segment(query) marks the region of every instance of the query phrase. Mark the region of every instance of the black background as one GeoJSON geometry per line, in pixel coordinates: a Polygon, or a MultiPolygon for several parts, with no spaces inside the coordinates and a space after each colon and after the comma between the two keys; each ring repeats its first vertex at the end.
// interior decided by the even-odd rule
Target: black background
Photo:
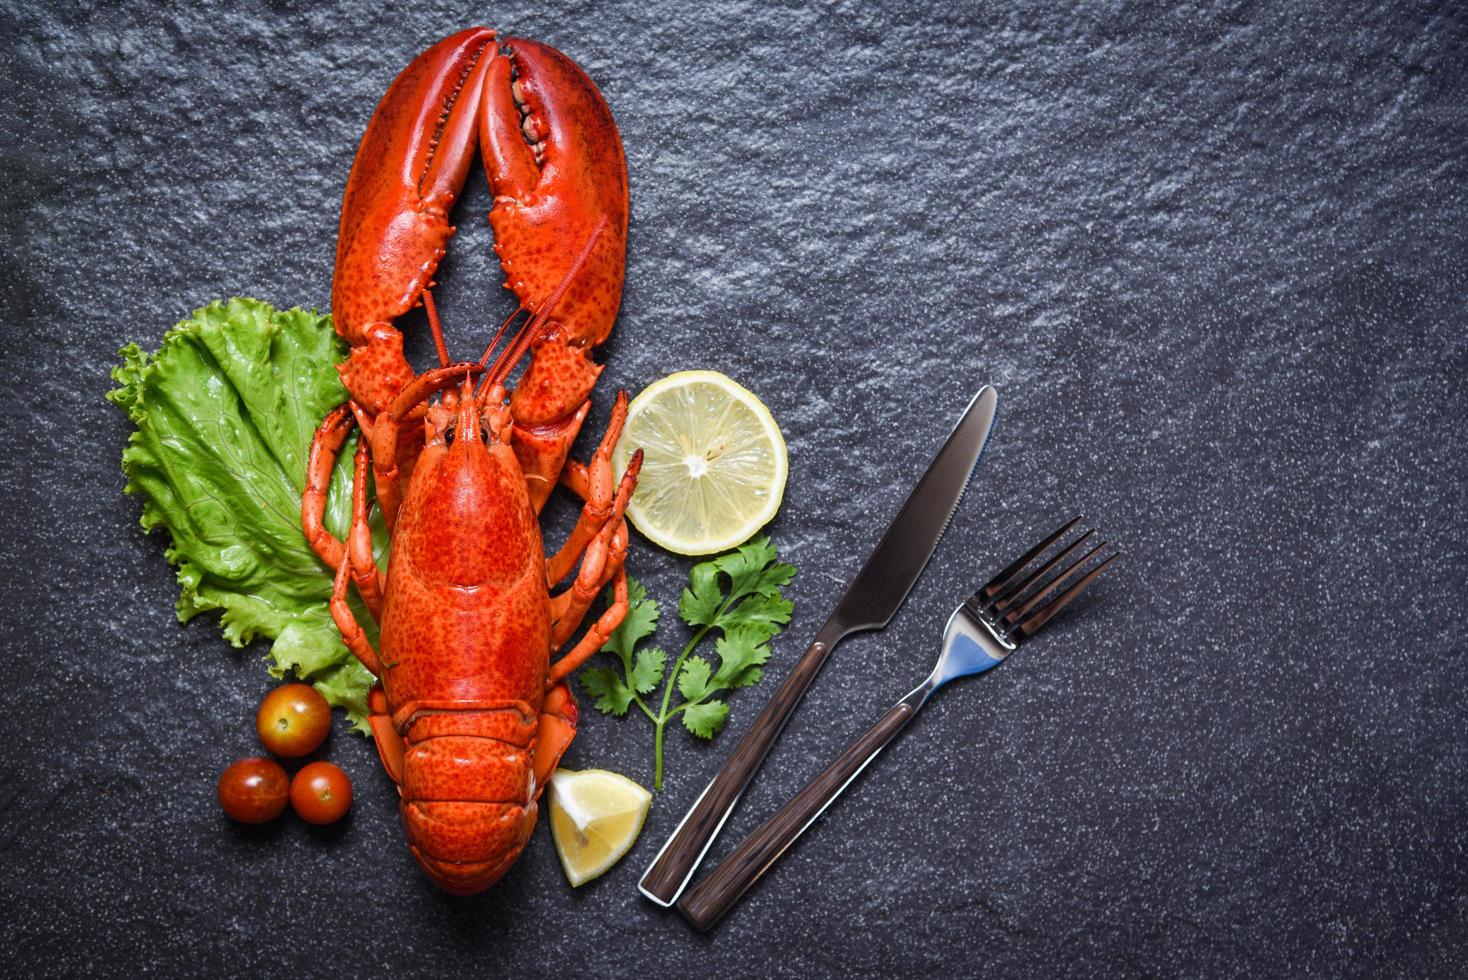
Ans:
{"type": "MultiPolygon", "coordinates": [[[[0,881],[8,972],[554,973],[559,975],[934,974],[1442,974],[1461,968],[1468,946],[1464,625],[1468,80],[1464,13],[1450,3],[1222,2],[1173,10],[1121,3],[896,5],[643,2],[593,11],[570,5],[25,4],[3,3],[3,198],[0,678],[0,881]],[[356,142],[391,77],[432,40],[481,20],[555,44],[582,64],[605,92],[626,141],[634,202],[625,298],[590,428],[601,430],[612,393],[684,368],[717,368],[760,393],[785,428],[793,471],[774,539],[799,568],[796,617],[769,670],[789,670],[972,391],[986,381],[1001,389],[1001,416],[987,456],[929,571],[889,630],[844,645],[819,679],[713,853],[719,857],[926,671],[947,611],[1001,558],[1079,509],[1123,545],[1127,559],[1041,641],[993,676],[950,688],[710,938],[640,899],[634,882],[774,686],[735,696],[728,730],[709,747],[672,732],[667,784],[632,855],[599,882],[571,891],[544,829],[501,885],[470,901],[437,894],[406,853],[390,786],[369,743],[337,729],[328,753],[354,776],[359,799],[345,829],[317,834],[291,818],[262,833],[231,827],[213,804],[216,773],[256,747],[250,717],[269,682],[256,650],[233,651],[207,617],[179,627],[163,537],[144,537],[117,465],[129,424],[103,397],[116,348],[133,338],[151,347],[194,307],[229,294],[327,308],[338,205],[356,142]]],[[[474,352],[509,305],[488,247],[488,193],[474,174],[440,295],[456,354],[474,352]]],[[[651,728],[590,712],[567,761],[651,779],[651,728]]],[[[629,564],[668,603],[689,566],[638,538],[629,564]]]]}

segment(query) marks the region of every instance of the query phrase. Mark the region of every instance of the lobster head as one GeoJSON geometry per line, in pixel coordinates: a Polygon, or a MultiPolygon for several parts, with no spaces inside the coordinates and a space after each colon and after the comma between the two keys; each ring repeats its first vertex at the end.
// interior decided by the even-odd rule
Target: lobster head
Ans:
{"type": "Polygon", "coordinates": [[[497,398],[476,400],[471,384],[466,378],[459,396],[429,407],[425,419],[426,436],[394,534],[394,548],[410,568],[427,580],[465,588],[507,585],[523,576],[525,554],[541,555],[540,533],[516,456],[508,444],[511,422],[501,387],[497,398]]]}

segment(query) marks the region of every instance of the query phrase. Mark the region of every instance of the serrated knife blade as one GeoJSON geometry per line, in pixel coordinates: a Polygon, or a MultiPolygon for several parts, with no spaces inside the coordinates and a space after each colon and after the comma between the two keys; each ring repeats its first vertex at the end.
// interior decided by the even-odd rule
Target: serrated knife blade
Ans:
{"type": "Polygon", "coordinates": [[[997,391],[987,384],[974,395],[950,434],[817,635],[811,645],[661,849],[638,884],[643,895],[662,906],[671,906],[678,898],[819,669],[842,638],[856,632],[883,628],[891,620],[921,575],[953,515],[988,440],[997,411],[997,391]]]}

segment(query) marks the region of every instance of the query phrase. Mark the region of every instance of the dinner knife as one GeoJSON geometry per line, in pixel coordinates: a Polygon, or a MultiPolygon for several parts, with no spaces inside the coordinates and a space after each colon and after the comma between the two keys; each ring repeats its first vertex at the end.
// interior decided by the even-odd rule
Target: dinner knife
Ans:
{"type": "Polygon", "coordinates": [[[976,392],[945,442],[803,656],[663,846],[638,884],[643,895],[666,908],[676,901],[833,647],[852,633],[883,628],[891,620],[922,573],[951,518],[988,439],[996,413],[997,393],[991,385],[976,392]]]}

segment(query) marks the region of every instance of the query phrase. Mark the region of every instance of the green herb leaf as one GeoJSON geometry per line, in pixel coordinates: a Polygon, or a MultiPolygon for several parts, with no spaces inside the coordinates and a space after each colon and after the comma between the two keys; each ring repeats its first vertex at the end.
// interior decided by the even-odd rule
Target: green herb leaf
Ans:
{"type": "MultiPolygon", "coordinates": [[[[623,620],[600,649],[617,657],[620,662],[620,671],[611,667],[589,667],[581,675],[582,687],[591,695],[598,710],[618,716],[624,715],[638,694],[652,693],[661,681],[666,668],[667,654],[659,648],[651,647],[635,651],[636,644],[654,633],[660,614],[659,604],[647,596],[645,588],[637,581],[628,577],[628,610],[623,620]]],[[[606,596],[608,607],[614,602],[610,588],[606,596]]]]}
{"type": "Polygon", "coordinates": [[[779,588],[788,583],[796,572],[792,565],[779,563],[776,551],[768,536],[761,535],[742,546],[734,552],[716,559],[715,563],[721,572],[730,578],[730,597],[735,598],[753,594],[772,596],[778,594],[779,588]]]}
{"type": "MultiPolygon", "coordinates": [[[[796,571],[794,566],[778,562],[776,550],[768,537],[762,534],[729,554],[695,566],[690,575],[690,586],[684,590],[680,599],[680,615],[691,626],[723,625],[723,610],[745,597],[755,595],[778,599],[781,588],[790,582],[796,571]],[[727,593],[721,585],[720,576],[728,577],[729,582],[727,593]]],[[[788,622],[788,611],[781,622],[788,622]]]]}
{"type": "MultiPolygon", "coordinates": [[[[173,539],[166,558],[178,567],[180,621],[217,609],[226,639],[240,647],[258,636],[271,640],[272,674],[291,672],[313,683],[331,703],[343,707],[359,729],[366,732],[366,696],[373,680],[343,645],[327,609],[334,577],[309,547],[300,526],[300,504],[310,443],[321,418],[347,398],[334,366],[345,354],[328,317],[298,309],[279,311],[262,302],[239,298],[202,308],[167,334],[158,352],[150,356],[133,343],[118,352],[124,361],[111,374],[120,386],[106,396],[125,410],[136,427],[122,456],[127,492],[142,497],[142,527],[165,529],[173,539]]],[[[349,525],[352,442],[347,443],[329,488],[325,525],[340,537],[349,525]]],[[[376,528],[379,551],[386,546],[385,530],[376,528]]],[[[359,622],[375,634],[359,605],[359,622]]]]}
{"type": "Polygon", "coordinates": [[[623,681],[614,667],[591,667],[581,671],[580,680],[583,687],[595,700],[595,705],[599,711],[617,716],[624,716],[633,701],[633,692],[623,681]]]}
{"type": "Polygon", "coordinates": [[[693,656],[686,659],[678,681],[678,691],[687,701],[694,702],[700,700],[710,691],[709,685],[712,673],[712,666],[704,657],[693,656]]]}
{"type": "Polygon", "coordinates": [[[761,666],[770,658],[771,650],[767,642],[769,635],[758,629],[743,628],[731,631],[716,642],[716,649],[720,658],[720,668],[712,683],[718,689],[743,688],[758,682],[762,676],[761,666]]]}
{"type": "Polygon", "coordinates": [[[776,592],[772,594],[760,593],[748,597],[736,607],[729,610],[719,620],[720,627],[726,631],[748,628],[761,631],[766,638],[776,635],[788,623],[793,611],[793,603],[776,592]]]}
{"type": "Polygon", "coordinates": [[[614,653],[630,664],[635,645],[655,632],[660,615],[659,604],[647,596],[645,587],[635,580],[628,577],[628,611],[622,622],[601,647],[602,651],[614,653]]]}
{"type": "Polygon", "coordinates": [[[711,739],[722,730],[728,714],[729,706],[725,701],[713,700],[688,706],[682,713],[682,721],[686,729],[697,737],[711,739]]]}
{"type": "Polygon", "coordinates": [[[690,584],[681,594],[679,612],[685,622],[694,627],[713,625],[724,599],[719,583],[719,572],[716,562],[711,561],[698,564],[690,571],[690,584]]]}
{"type": "Polygon", "coordinates": [[[661,648],[651,647],[637,652],[634,666],[628,675],[630,685],[640,694],[647,694],[655,690],[661,681],[666,668],[667,655],[661,648]]]}

